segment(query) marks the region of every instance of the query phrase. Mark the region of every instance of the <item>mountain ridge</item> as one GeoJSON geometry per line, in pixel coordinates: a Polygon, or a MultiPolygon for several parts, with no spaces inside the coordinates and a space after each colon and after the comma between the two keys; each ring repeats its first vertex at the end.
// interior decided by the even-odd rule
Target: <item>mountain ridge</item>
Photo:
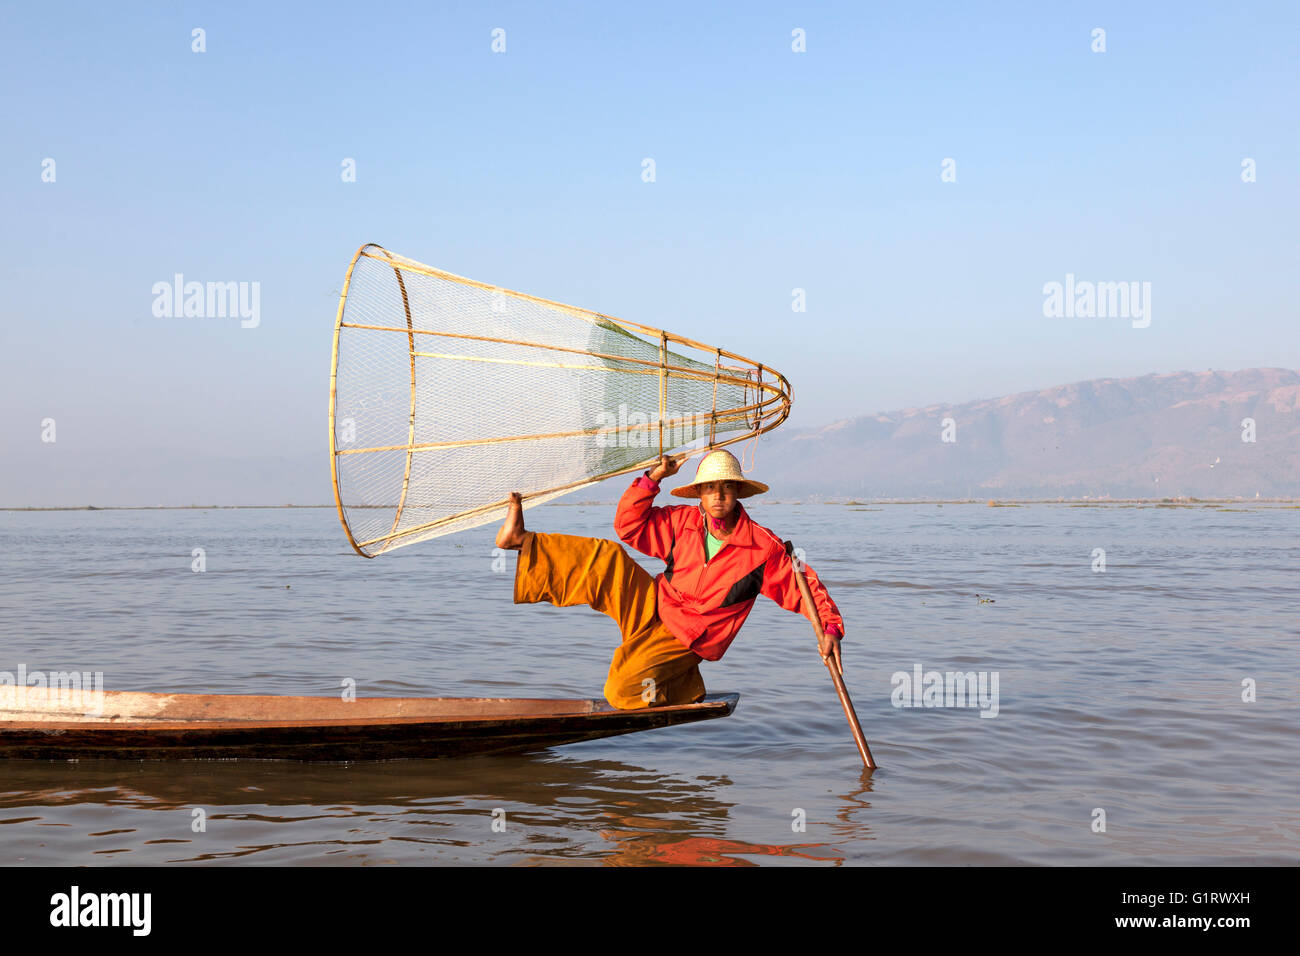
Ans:
{"type": "Polygon", "coordinates": [[[760,464],[752,473],[782,499],[845,496],[875,498],[961,497],[1294,497],[1300,494],[1300,372],[1280,367],[1237,370],[1178,371],[1125,378],[1107,377],[959,403],[941,403],[854,416],[814,428],[775,430],[749,445],[760,464]]]}

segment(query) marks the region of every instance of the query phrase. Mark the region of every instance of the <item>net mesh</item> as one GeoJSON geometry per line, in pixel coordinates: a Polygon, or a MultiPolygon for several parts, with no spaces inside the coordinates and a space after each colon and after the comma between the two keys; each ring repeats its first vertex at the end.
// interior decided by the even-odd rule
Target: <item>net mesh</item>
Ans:
{"type": "Polygon", "coordinates": [[[360,250],[349,271],[335,331],[335,368],[331,392],[332,457],[339,515],[357,551],[367,556],[504,518],[509,491],[521,491],[527,508],[617,474],[640,470],[662,454],[723,445],[773,428],[789,414],[789,385],[779,374],[739,356],[649,328],[451,275],[369,245],[360,250]]]}

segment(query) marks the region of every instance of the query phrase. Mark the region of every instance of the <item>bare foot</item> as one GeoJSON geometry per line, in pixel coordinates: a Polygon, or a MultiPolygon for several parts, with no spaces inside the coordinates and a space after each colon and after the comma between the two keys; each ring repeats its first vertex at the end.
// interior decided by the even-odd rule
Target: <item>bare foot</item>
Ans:
{"type": "Polygon", "coordinates": [[[496,547],[503,549],[520,550],[523,542],[525,530],[522,514],[522,500],[519,492],[510,492],[510,500],[506,517],[496,537],[496,547]]]}

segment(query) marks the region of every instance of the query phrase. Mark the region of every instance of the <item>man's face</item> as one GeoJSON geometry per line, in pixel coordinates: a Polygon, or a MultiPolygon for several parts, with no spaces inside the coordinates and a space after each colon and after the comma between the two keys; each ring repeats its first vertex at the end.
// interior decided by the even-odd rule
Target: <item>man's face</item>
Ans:
{"type": "Polygon", "coordinates": [[[738,488],[737,482],[730,481],[704,483],[700,488],[700,500],[705,513],[711,517],[720,520],[726,520],[734,509],[737,501],[736,495],[738,488]]]}

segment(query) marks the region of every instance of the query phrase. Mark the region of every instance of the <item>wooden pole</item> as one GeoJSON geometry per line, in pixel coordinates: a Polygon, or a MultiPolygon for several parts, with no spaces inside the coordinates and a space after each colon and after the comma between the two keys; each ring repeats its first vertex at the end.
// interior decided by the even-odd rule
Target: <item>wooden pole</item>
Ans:
{"type": "MultiPolygon", "coordinates": [[[[835,665],[833,657],[825,657],[824,661],[830,673],[860,755],[867,770],[874,770],[877,766],[873,758],[841,675],[835,665]]],[[[812,624],[818,640],[819,651],[825,634],[807,580],[795,557],[792,542],[786,541],[784,545],[791,559],[795,577],[801,593],[802,603],[812,624]]]]}

